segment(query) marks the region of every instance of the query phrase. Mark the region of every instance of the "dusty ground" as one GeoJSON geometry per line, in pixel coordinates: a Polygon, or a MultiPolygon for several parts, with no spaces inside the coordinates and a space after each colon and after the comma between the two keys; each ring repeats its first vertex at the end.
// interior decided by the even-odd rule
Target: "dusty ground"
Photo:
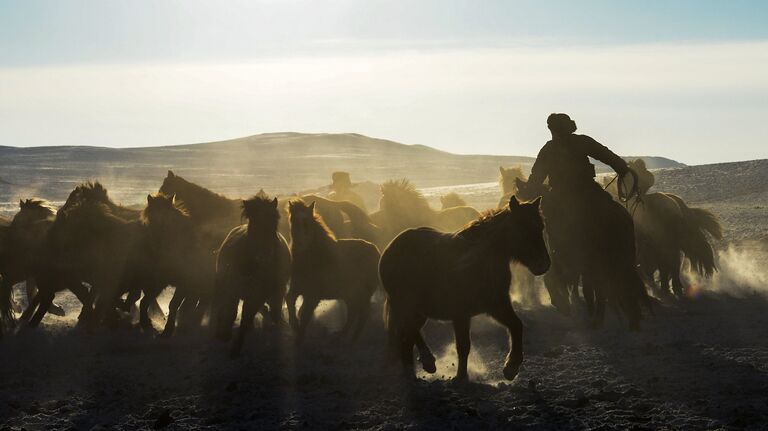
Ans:
{"type": "Polygon", "coordinates": [[[329,332],[338,326],[338,315],[327,312],[313,328],[306,346],[296,347],[287,328],[265,327],[249,337],[243,357],[230,361],[226,349],[202,335],[182,335],[169,340],[157,339],[130,328],[88,334],[71,325],[77,302],[67,295],[60,298],[69,310],[69,318],[47,317],[42,328],[5,339],[0,346],[0,423],[12,429],[134,429],[164,426],[168,429],[330,428],[335,429],[555,428],[562,429],[662,429],[765,428],[768,424],[768,312],[768,302],[761,296],[732,297],[716,293],[708,293],[657,309],[639,333],[630,333],[613,317],[604,330],[588,330],[580,318],[564,318],[548,307],[519,308],[526,325],[526,358],[520,375],[512,382],[502,381],[501,368],[506,348],[506,331],[481,316],[473,321],[472,384],[455,384],[446,380],[454,371],[452,335],[449,325],[431,322],[425,331],[434,351],[440,355],[438,374],[415,382],[401,380],[396,368],[382,367],[384,333],[377,315],[356,347],[342,344],[329,332]]]}
{"type": "MultiPolygon", "coordinates": [[[[47,316],[40,329],[5,338],[0,344],[0,429],[215,429],[295,428],[318,429],[493,429],[504,428],[591,429],[768,429],[768,273],[765,264],[768,259],[768,161],[762,161],[712,165],[658,172],[658,189],[680,194],[693,205],[711,209],[724,221],[726,240],[717,244],[720,273],[712,280],[691,280],[698,294],[657,308],[655,315],[647,317],[640,332],[630,333],[611,314],[605,330],[588,330],[582,317],[565,318],[546,306],[517,307],[525,323],[525,360],[520,375],[512,382],[503,381],[501,369],[507,346],[506,331],[481,316],[473,320],[472,384],[454,384],[447,380],[455,370],[451,326],[432,322],[426,328],[427,340],[440,357],[438,373],[415,382],[402,380],[397,368],[383,366],[385,336],[378,310],[358,345],[341,344],[332,333],[339,327],[339,316],[326,312],[311,329],[306,345],[297,347],[288,328],[265,327],[251,335],[242,358],[229,360],[226,347],[212,342],[206,334],[182,334],[170,340],[158,339],[129,327],[89,334],[73,326],[79,304],[70,294],[57,298],[67,309],[68,317],[47,316]]],[[[444,192],[456,189],[477,207],[494,206],[499,196],[495,183],[475,183],[460,187],[424,189],[433,202],[444,192]]]]}

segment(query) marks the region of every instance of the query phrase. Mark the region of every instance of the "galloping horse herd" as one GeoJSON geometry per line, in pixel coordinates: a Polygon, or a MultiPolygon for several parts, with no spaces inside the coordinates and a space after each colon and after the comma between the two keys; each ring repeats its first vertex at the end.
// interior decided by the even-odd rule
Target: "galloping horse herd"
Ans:
{"type": "MultiPolygon", "coordinates": [[[[55,306],[54,295],[68,288],[83,304],[77,321],[86,328],[113,327],[138,303],[139,327],[154,333],[150,311],[157,308],[158,295],[168,286],[175,286],[162,336],[172,336],[177,326],[191,330],[207,327],[218,340],[231,340],[241,300],[241,320],[229,353],[238,355],[258,313],[264,314],[264,321],[283,322],[284,302],[297,343],[303,340],[320,300],[342,300],[348,311],[342,334],[358,340],[382,289],[391,358],[399,358],[407,375],[414,375],[414,345],[423,370],[435,373],[435,358],[420,332],[427,319],[452,320],[459,360],[456,379],[467,379],[471,316],[486,313],[508,329],[511,346],[502,374],[508,379],[516,377],[523,360],[521,321],[514,311],[509,292],[513,274],[524,289],[533,289],[533,275],[542,275],[553,305],[568,314],[574,304],[585,302],[596,326],[602,324],[601,306],[615,306],[611,292],[579,292],[579,278],[564,281],[551,277],[545,225],[539,209],[540,196],[527,201],[516,198],[517,186],[525,178],[520,168],[501,169],[503,196],[497,208],[480,213],[454,194],[443,198],[443,210],[435,210],[408,180],[393,180],[382,184],[379,210],[370,214],[352,202],[314,195],[278,199],[260,191],[249,200],[230,199],[192,183],[169,171],[158,192],[148,195],[143,210],[116,205],[99,182],[79,184],[58,210],[42,199],[24,199],[12,220],[0,223],[0,335],[15,328],[34,328],[55,306]],[[26,281],[29,302],[23,312],[14,300],[13,286],[26,281]],[[524,266],[526,271],[510,271],[510,263],[524,266]]],[[[715,216],[705,210],[688,207],[678,196],[649,192],[653,177],[640,160],[631,165],[639,174],[641,195],[625,203],[635,222],[637,267],[651,293],[660,299],[686,294],[680,274],[683,257],[701,274],[708,277],[716,267],[709,236],[721,238],[721,228],[715,216]]]]}

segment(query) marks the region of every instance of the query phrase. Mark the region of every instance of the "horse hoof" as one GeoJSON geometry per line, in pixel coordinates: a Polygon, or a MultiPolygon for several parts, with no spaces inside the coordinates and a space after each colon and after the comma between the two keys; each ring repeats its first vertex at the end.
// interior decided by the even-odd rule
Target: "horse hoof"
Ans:
{"type": "Polygon", "coordinates": [[[421,362],[423,370],[428,373],[433,375],[436,371],[436,364],[435,359],[432,355],[431,357],[419,358],[420,363],[421,362]]]}
{"type": "Polygon", "coordinates": [[[466,373],[456,373],[458,374],[451,379],[451,383],[455,384],[459,384],[464,383],[468,381],[468,374],[466,373]]]}
{"type": "Polygon", "coordinates": [[[503,372],[505,379],[510,380],[514,380],[517,375],[518,375],[521,364],[521,362],[516,362],[518,363],[509,364],[504,367],[503,372]]]}
{"type": "Polygon", "coordinates": [[[61,306],[52,303],[49,307],[48,309],[48,313],[61,317],[65,316],[65,312],[63,308],[61,306]]]}

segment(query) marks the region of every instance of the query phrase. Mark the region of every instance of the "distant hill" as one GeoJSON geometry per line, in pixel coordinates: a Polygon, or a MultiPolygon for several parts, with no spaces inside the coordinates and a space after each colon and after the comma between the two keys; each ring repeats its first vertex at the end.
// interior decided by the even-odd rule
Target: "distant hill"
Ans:
{"type": "MultiPolygon", "coordinates": [[[[371,181],[376,183],[392,178],[407,177],[420,187],[429,187],[488,182],[496,181],[499,166],[519,165],[528,171],[534,159],[530,156],[458,155],[419,145],[410,145],[353,134],[270,133],[224,141],[174,146],[118,149],[112,148],[80,146],[55,146],[26,148],[0,147],[0,202],[11,202],[18,198],[35,195],[58,201],[63,200],[73,187],[84,180],[97,179],[106,185],[116,200],[128,203],[141,201],[146,193],[157,190],[168,169],[231,197],[251,194],[262,188],[271,193],[287,194],[328,184],[331,172],[337,170],[349,171],[354,181],[371,181]]],[[[644,157],[651,168],[685,166],[677,162],[658,157],[644,157]]]]}

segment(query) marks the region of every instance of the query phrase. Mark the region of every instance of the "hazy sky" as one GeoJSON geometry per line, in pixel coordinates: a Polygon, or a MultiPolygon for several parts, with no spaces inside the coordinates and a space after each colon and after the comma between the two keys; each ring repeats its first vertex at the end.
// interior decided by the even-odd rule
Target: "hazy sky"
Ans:
{"type": "Polygon", "coordinates": [[[692,164],[768,157],[768,1],[553,1],[371,1],[281,0],[212,2],[188,1],[0,1],[0,146],[69,145],[142,146],[202,142],[276,131],[355,132],[412,144],[423,144],[454,152],[535,155],[548,136],[544,120],[550,112],[569,112],[582,130],[624,155],[662,155],[692,164]]]}

